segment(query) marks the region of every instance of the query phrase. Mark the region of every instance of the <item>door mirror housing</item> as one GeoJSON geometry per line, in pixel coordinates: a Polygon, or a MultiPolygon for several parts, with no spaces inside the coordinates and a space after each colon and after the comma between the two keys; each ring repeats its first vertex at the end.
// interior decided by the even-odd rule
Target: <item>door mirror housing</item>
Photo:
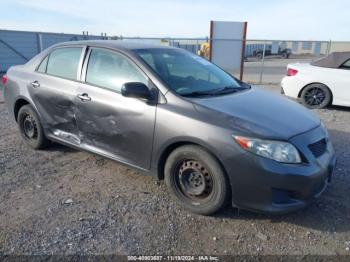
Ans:
{"type": "Polygon", "coordinates": [[[144,83],[138,82],[128,82],[123,85],[121,89],[121,94],[126,97],[136,98],[150,100],[153,98],[149,89],[144,83]]]}

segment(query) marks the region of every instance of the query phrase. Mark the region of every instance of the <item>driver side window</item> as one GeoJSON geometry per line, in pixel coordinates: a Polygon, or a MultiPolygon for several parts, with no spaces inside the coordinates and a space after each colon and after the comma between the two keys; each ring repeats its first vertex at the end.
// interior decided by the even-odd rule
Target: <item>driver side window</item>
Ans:
{"type": "Polygon", "coordinates": [[[128,82],[141,82],[147,85],[148,81],[147,79],[133,63],[133,62],[123,55],[112,51],[100,49],[92,49],[89,59],[87,68],[86,77],[86,83],[109,89],[120,93],[123,85],[128,82]]]}

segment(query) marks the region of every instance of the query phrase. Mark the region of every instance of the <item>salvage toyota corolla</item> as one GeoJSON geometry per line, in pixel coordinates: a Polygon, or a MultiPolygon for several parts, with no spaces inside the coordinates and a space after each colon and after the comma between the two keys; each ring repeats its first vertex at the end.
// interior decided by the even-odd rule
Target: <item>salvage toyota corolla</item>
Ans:
{"type": "Polygon", "coordinates": [[[24,65],[11,67],[3,77],[4,95],[10,113],[17,122],[23,140],[34,149],[41,149],[49,145],[50,140],[85,150],[113,159],[165,180],[175,199],[192,212],[207,215],[219,211],[229,200],[234,207],[255,211],[279,213],[295,210],[306,205],[322,193],[330,181],[336,160],[333,148],[324,126],[314,114],[296,103],[280,96],[237,80],[210,62],[184,50],[170,47],[131,43],[120,41],[82,41],[58,44],[42,52],[24,65]]]}

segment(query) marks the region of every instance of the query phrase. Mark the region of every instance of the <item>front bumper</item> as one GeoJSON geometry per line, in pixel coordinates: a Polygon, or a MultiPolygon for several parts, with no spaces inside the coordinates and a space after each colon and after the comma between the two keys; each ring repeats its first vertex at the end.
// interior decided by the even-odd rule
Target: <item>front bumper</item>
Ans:
{"type": "Polygon", "coordinates": [[[277,162],[273,160],[257,156],[247,152],[242,154],[239,161],[232,161],[226,169],[231,181],[232,191],[232,202],[233,206],[244,209],[261,212],[272,213],[285,213],[296,210],[305,206],[321,195],[332,180],[332,176],[336,163],[336,157],[331,142],[328,141],[324,153],[317,158],[307,146],[328,136],[322,126],[319,127],[300,135],[291,138],[290,141],[298,148],[301,153],[305,163],[301,164],[286,164],[277,162]]]}

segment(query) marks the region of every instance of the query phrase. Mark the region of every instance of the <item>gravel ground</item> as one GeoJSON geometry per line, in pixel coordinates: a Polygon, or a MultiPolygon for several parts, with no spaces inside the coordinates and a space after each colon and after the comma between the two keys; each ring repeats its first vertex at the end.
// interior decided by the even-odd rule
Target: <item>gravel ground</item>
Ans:
{"type": "Polygon", "coordinates": [[[55,144],[45,151],[35,151],[29,148],[21,141],[16,125],[11,121],[0,96],[0,254],[174,254],[298,254],[350,254],[350,172],[350,109],[335,107],[325,110],[316,111],[328,128],[338,156],[338,164],[332,185],[319,200],[308,207],[295,213],[281,216],[270,216],[241,211],[229,207],[212,217],[207,217],[191,214],[173,202],[163,181],[157,182],[154,178],[142,175],[120,164],[86,152],[81,152],[55,144]]]}

